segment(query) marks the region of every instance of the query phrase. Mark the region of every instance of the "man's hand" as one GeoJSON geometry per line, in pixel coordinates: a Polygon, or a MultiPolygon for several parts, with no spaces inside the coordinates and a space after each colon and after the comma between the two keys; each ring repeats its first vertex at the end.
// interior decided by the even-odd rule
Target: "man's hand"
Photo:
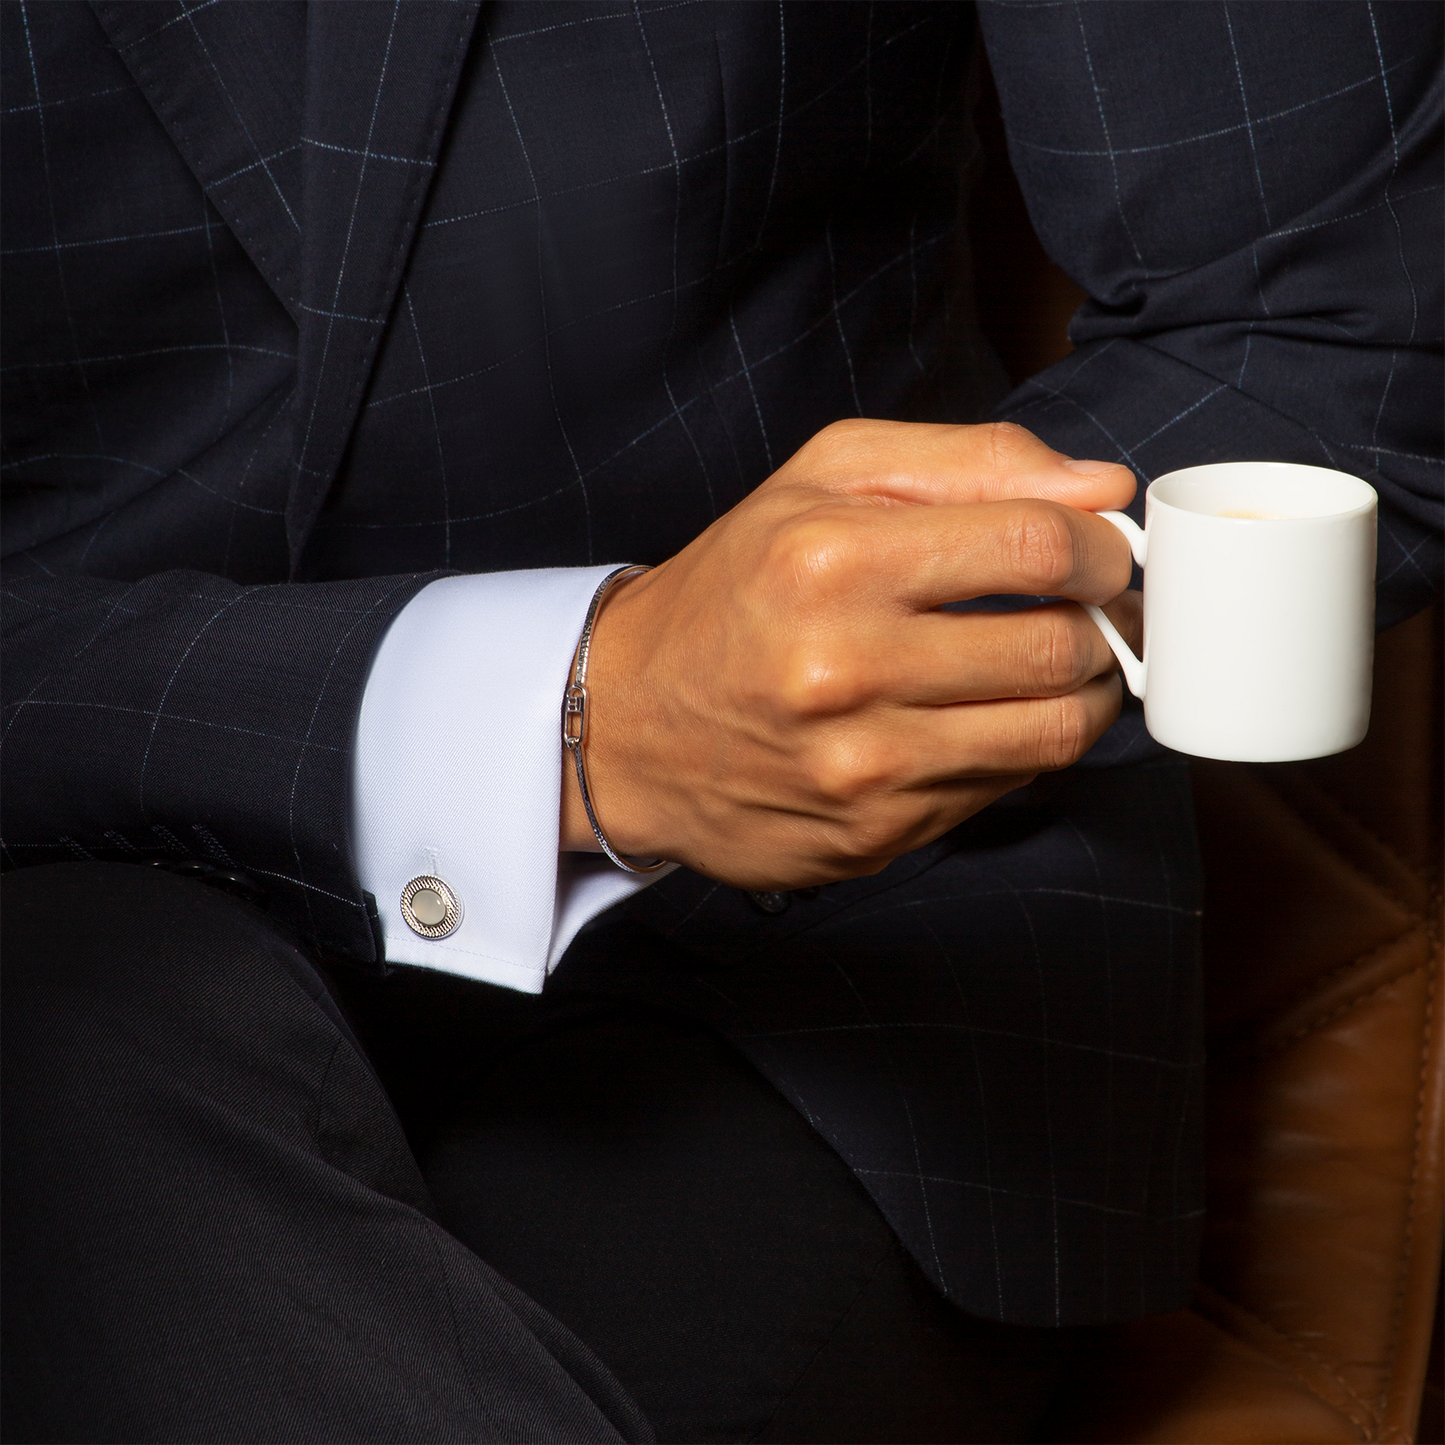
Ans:
{"type": "MultiPolygon", "coordinates": [[[[1044,771],[1072,765],[1118,715],[1121,691],[1110,649],[1076,602],[1104,603],[1127,638],[1138,632],[1137,595],[1128,593],[1130,552],[1119,532],[1090,512],[1127,505],[1136,487],[1128,469],[1103,463],[1072,463],[1013,425],[948,426],[856,420],[831,425],[674,558],[614,590],[597,622],[589,670],[588,773],[597,813],[611,844],[629,856],[669,858],[725,883],[755,889],[805,886],[878,871],[1044,771]],[[939,605],[998,592],[1074,598],[1021,613],[945,613],[939,605]]],[[[564,772],[563,847],[596,848],[569,765],[564,772]]]]}

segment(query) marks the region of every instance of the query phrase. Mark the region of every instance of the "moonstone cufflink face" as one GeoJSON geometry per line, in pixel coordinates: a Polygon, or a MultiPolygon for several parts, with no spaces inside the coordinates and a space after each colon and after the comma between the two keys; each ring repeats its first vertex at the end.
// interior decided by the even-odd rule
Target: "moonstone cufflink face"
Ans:
{"type": "Polygon", "coordinates": [[[401,892],[400,905],[403,918],[413,932],[426,939],[439,939],[448,936],[459,926],[462,914],[460,902],[450,886],[435,876],[423,875],[409,881],[401,892]]]}

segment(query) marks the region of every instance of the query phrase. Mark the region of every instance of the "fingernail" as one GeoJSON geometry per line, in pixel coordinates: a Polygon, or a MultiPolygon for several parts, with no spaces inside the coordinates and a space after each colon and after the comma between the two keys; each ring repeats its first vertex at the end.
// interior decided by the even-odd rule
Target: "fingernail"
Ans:
{"type": "Polygon", "coordinates": [[[1085,476],[1098,476],[1117,469],[1118,464],[1092,460],[1086,460],[1066,459],[1062,464],[1065,468],[1085,476]]]}

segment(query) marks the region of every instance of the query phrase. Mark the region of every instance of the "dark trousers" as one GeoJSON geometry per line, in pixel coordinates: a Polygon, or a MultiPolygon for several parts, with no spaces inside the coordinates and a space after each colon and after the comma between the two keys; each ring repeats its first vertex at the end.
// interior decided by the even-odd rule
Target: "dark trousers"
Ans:
{"type": "Polygon", "coordinates": [[[664,1441],[1024,1441],[1047,1405],[1071,1347],[1071,1334],[979,1322],[937,1297],[837,1155],[732,1047],[691,1021],[635,1003],[590,996],[528,997],[409,969],[383,979],[327,975],[254,908],[203,884],[142,867],[80,863],[21,870],[5,880],[5,1439],[11,1441],[411,1441],[660,1439],[664,1441]]]}

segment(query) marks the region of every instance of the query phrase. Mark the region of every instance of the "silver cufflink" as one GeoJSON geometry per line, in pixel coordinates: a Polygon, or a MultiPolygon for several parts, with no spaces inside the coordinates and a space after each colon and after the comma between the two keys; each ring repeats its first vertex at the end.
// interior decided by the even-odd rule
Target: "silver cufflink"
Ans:
{"type": "Polygon", "coordinates": [[[461,905],[454,891],[441,879],[427,874],[411,879],[403,888],[400,899],[401,913],[408,927],[419,936],[429,939],[439,939],[448,936],[459,926],[462,915],[461,905]]]}

